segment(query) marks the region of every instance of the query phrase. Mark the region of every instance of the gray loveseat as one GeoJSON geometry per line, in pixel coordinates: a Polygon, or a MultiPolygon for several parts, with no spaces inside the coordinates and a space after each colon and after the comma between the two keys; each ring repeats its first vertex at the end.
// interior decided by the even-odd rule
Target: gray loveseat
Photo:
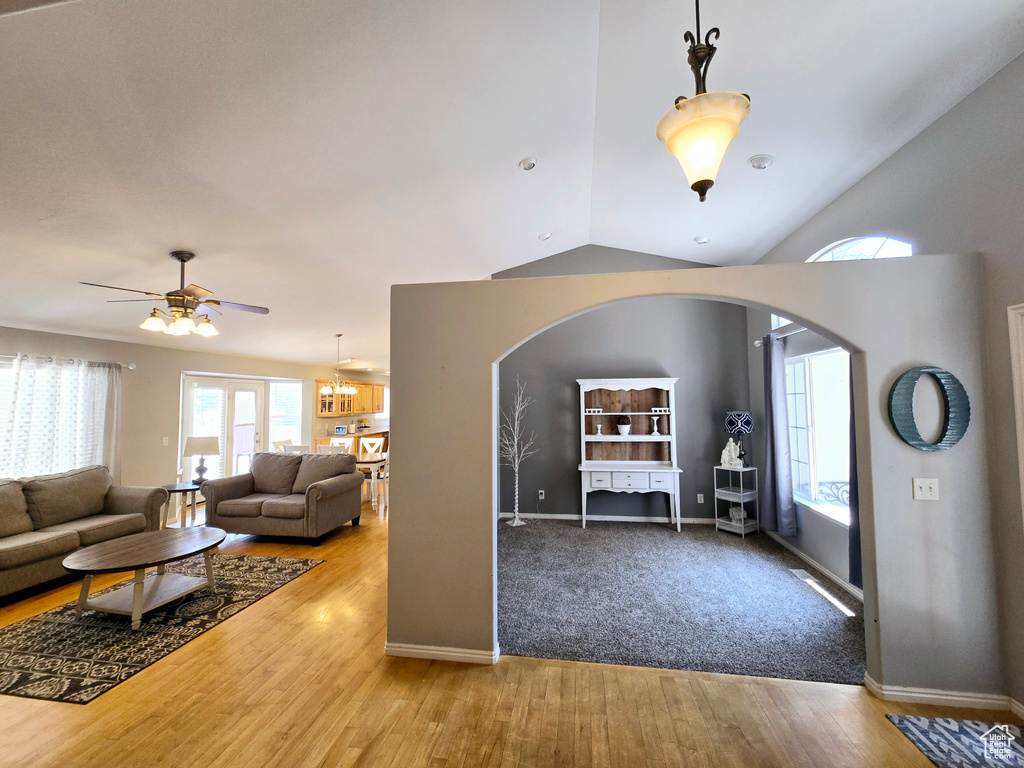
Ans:
{"type": "Polygon", "coordinates": [[[354,455],[347,454],[302,454],[256,453],[249,473],[205,482],[200,487],[206,504],[206,524],[233,533],[283,536],[316,539],[349,521],[358,526],[361,506],[361,487],[365,476],[356,468],[354,455]]]}
{"type": "Polygon", "coordinates": [[[67,555],[79,548],[122,536],[159,528],[160,507],[167,501],[168,492],[162,488],[113,486],[109,471],[104,466],[91,466],[63,473],[16,480],[0,478],[0,597],[67,574],[61,563],[67,555]]]}

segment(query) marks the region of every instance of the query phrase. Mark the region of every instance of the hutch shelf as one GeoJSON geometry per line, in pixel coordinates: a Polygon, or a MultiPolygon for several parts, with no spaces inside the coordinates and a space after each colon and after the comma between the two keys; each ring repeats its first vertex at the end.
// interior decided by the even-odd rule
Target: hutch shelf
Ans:
{"type": "Polygon", "coordinates": [[[619,379],[577,379],[580,389],[581,446],[582,524],[586,528],[588,493],[597,490],[625,493],[666,493],[669,498],[670,517],[666,521],[681,529],[681,518],[679,507],[677,458],[674,389],[677,378],[623,378],[619,379]],[[619,434],[619,417],[629,418],[628,434],[619,434]]]}

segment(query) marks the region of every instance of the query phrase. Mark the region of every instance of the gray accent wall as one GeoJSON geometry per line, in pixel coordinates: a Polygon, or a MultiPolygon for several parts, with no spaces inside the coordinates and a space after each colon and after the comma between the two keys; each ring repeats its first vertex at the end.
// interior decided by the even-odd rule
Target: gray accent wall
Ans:
{"type": "MultiPolygon", "coordinates": [[[[523,462],[520,477],[520,512],[578,516],[581,502],[579,389],[577,378],[678,377],[675,394],[678,466],[684,471],[680,478],[680,507],[683,518],[712,516],[713,471],[727,438],[723,425],[726,410],[745,409],[748,404],[745,307],[723,302],[666,296],[631,299],[604,306],[556,325],[524,343],[500,363],[500,397],[502,408],[507,408],[518,376],[536,402],[528,412],[527,432],[535,431],[539,453],[523,462]],[[706,494],[703,506],[696,503],[697,493],[706,494]],[[546,501],[537,502],[540,488],[546,491],[546,501]]],[[[588,515],[668,516],[666,493],[629,494],[600,491],[588,496],[588,515]]],[[[501,468],[501,511],[511,513],[513,506],[512,468],[501,468]]]]}
{"type": "MultiPolygon", "coordinates": [[[[989,552],[978,555],[986,560],[996,554],[999,572],[1002,642],[1010,673],[1009,695],[1024,700],[1024,534],[1006,307],[1024,302],[1024,133],[1024,59],[1021,55],[783,241],[761,260],[761,264],[799,263],[830,243],[851,236],[887,234],[913,243],[915,253],[977,253],[982,270],[982,301],[977,315],[963,320],[984,332],[983,373],[988,402],[989,460],[980,470],[992,495],[991,513],[980,502],[967,504],[959,513],[990,531],[989,552]]],[[[976,480],[965,473],[961,461],[965,452],[961,444],[942,454],[925,476],[939,477],[940,493],[955,492],[976,480]]],[[[915,285],[902,285],[902,303],[918,306],[921,312],[947,311],[962,317],[963,302],[957,299],[941,309],[922,304],[915,285]]],[[[948,363],[958,352],[953,348],[942,354],[918,354],[915,362],[946,367],[959,377],[974,373],[948,363]]],[[[938,317],[925,336],[914,341],[919,348],[933,339],[948,338],[948,324],[938,317]]],[[[931,544],[936,560],[962,556],[965,544],[958,541],[950,552],[931,544]]],[[[925,515],[937,502],[904,501],[910,513],[925,515]]],[[[969,388],[972,406],[983,393],[979,388],[969,388]]],[[[968,435],[982,424],[976,413],[968,435]]],[[[914,450],[901,445],[898,450],[913,456],[914,450]]],[[[997,667],[1002,659],[988,660],[997,667]]]]}
{"type": "Polygon", "coordinates": [[[492,274],[491,279],[526,278],[607,273],[618,273],[692,268],[709,266],[700,263],[592,244],[589,244],[492,274]]]}

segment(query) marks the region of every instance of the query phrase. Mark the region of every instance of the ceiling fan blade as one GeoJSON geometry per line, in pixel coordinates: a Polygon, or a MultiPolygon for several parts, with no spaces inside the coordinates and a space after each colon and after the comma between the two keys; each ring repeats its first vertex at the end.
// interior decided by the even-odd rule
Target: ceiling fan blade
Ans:
{"type": "Polygon", "coordinates": [[[156,300],[148,298],[146,299],[139,299],[117,300],[107,300],[106,304],[107,303],[133,303],[135,302],[148,303],[152,304],[156,300]]]}
{"type": "Polygon", "coordinates": [[[208,305],[211,304],[220,307],[262,314],[269,314],[269,309],[264,307],[218,300],[208,299],[203,303],[208,305]]]}
{"type": "Polygon", "coordinates": [[[135,289],[131,289],[120,287],[101,284],[97,284],[89,282],[80,281],[80,284],[89,286],[106,288],[111,289],[144,294],[151,297],[156,297],[162,299],[164,298],[164,294],[160,293],[151,292],[135,289]]]}
{"type": "Polygon", "coordinates": [[[190,284],[190,285],[172,293],[190,296],[198,300],[201,300],[213,295],[213,292],[194,284],[190,284]]]}
{"type": "Polygon", "coordinates": [[[208,317],[217,317],[221,316],[221,313],[208,304],[204,302],[195,310],[194,315],[205,315],[208,317]]]}

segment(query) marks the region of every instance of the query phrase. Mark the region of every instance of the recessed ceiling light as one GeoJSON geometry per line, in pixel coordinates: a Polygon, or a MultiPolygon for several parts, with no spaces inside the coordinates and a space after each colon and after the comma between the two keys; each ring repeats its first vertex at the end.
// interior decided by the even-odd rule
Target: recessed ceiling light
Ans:
{"type": "Polygon", "coordinates": [[[384,372],[386,376],[391,374],[390,370],[384,372]]]}
{"type": "Polygon", "coordinates": [[[709,238],[706,236],[697,236],[693,238],[694,242],[699,245],[703,245],[709,243],[709,238]]]}
{"type": "Polygon", "coordinates": [[[526,157],[519,161],[518,165],[521,169],[525,171],[529,171],[536,167],[537,161],[535,157],[526,157]]]}
{"type": "Polygon", "coordinates": [[[551,236],[552,236],[550,232],[544,232],[544,233],[539,234],[538,239],[545,241],[551,238],[551,236]]]}
{"type": "Polygon", "coordinates": [[[772,156],[765,154],[757,154],[748,158],[748,164],[753,168],[757,170],[765,170],[773,163],[774,159],[772,156]]]}
{"type": "Polygon", "coordinates": [[[365,370],[369,371],[373,371],[373,368],[368,368],[365,370]]]}

